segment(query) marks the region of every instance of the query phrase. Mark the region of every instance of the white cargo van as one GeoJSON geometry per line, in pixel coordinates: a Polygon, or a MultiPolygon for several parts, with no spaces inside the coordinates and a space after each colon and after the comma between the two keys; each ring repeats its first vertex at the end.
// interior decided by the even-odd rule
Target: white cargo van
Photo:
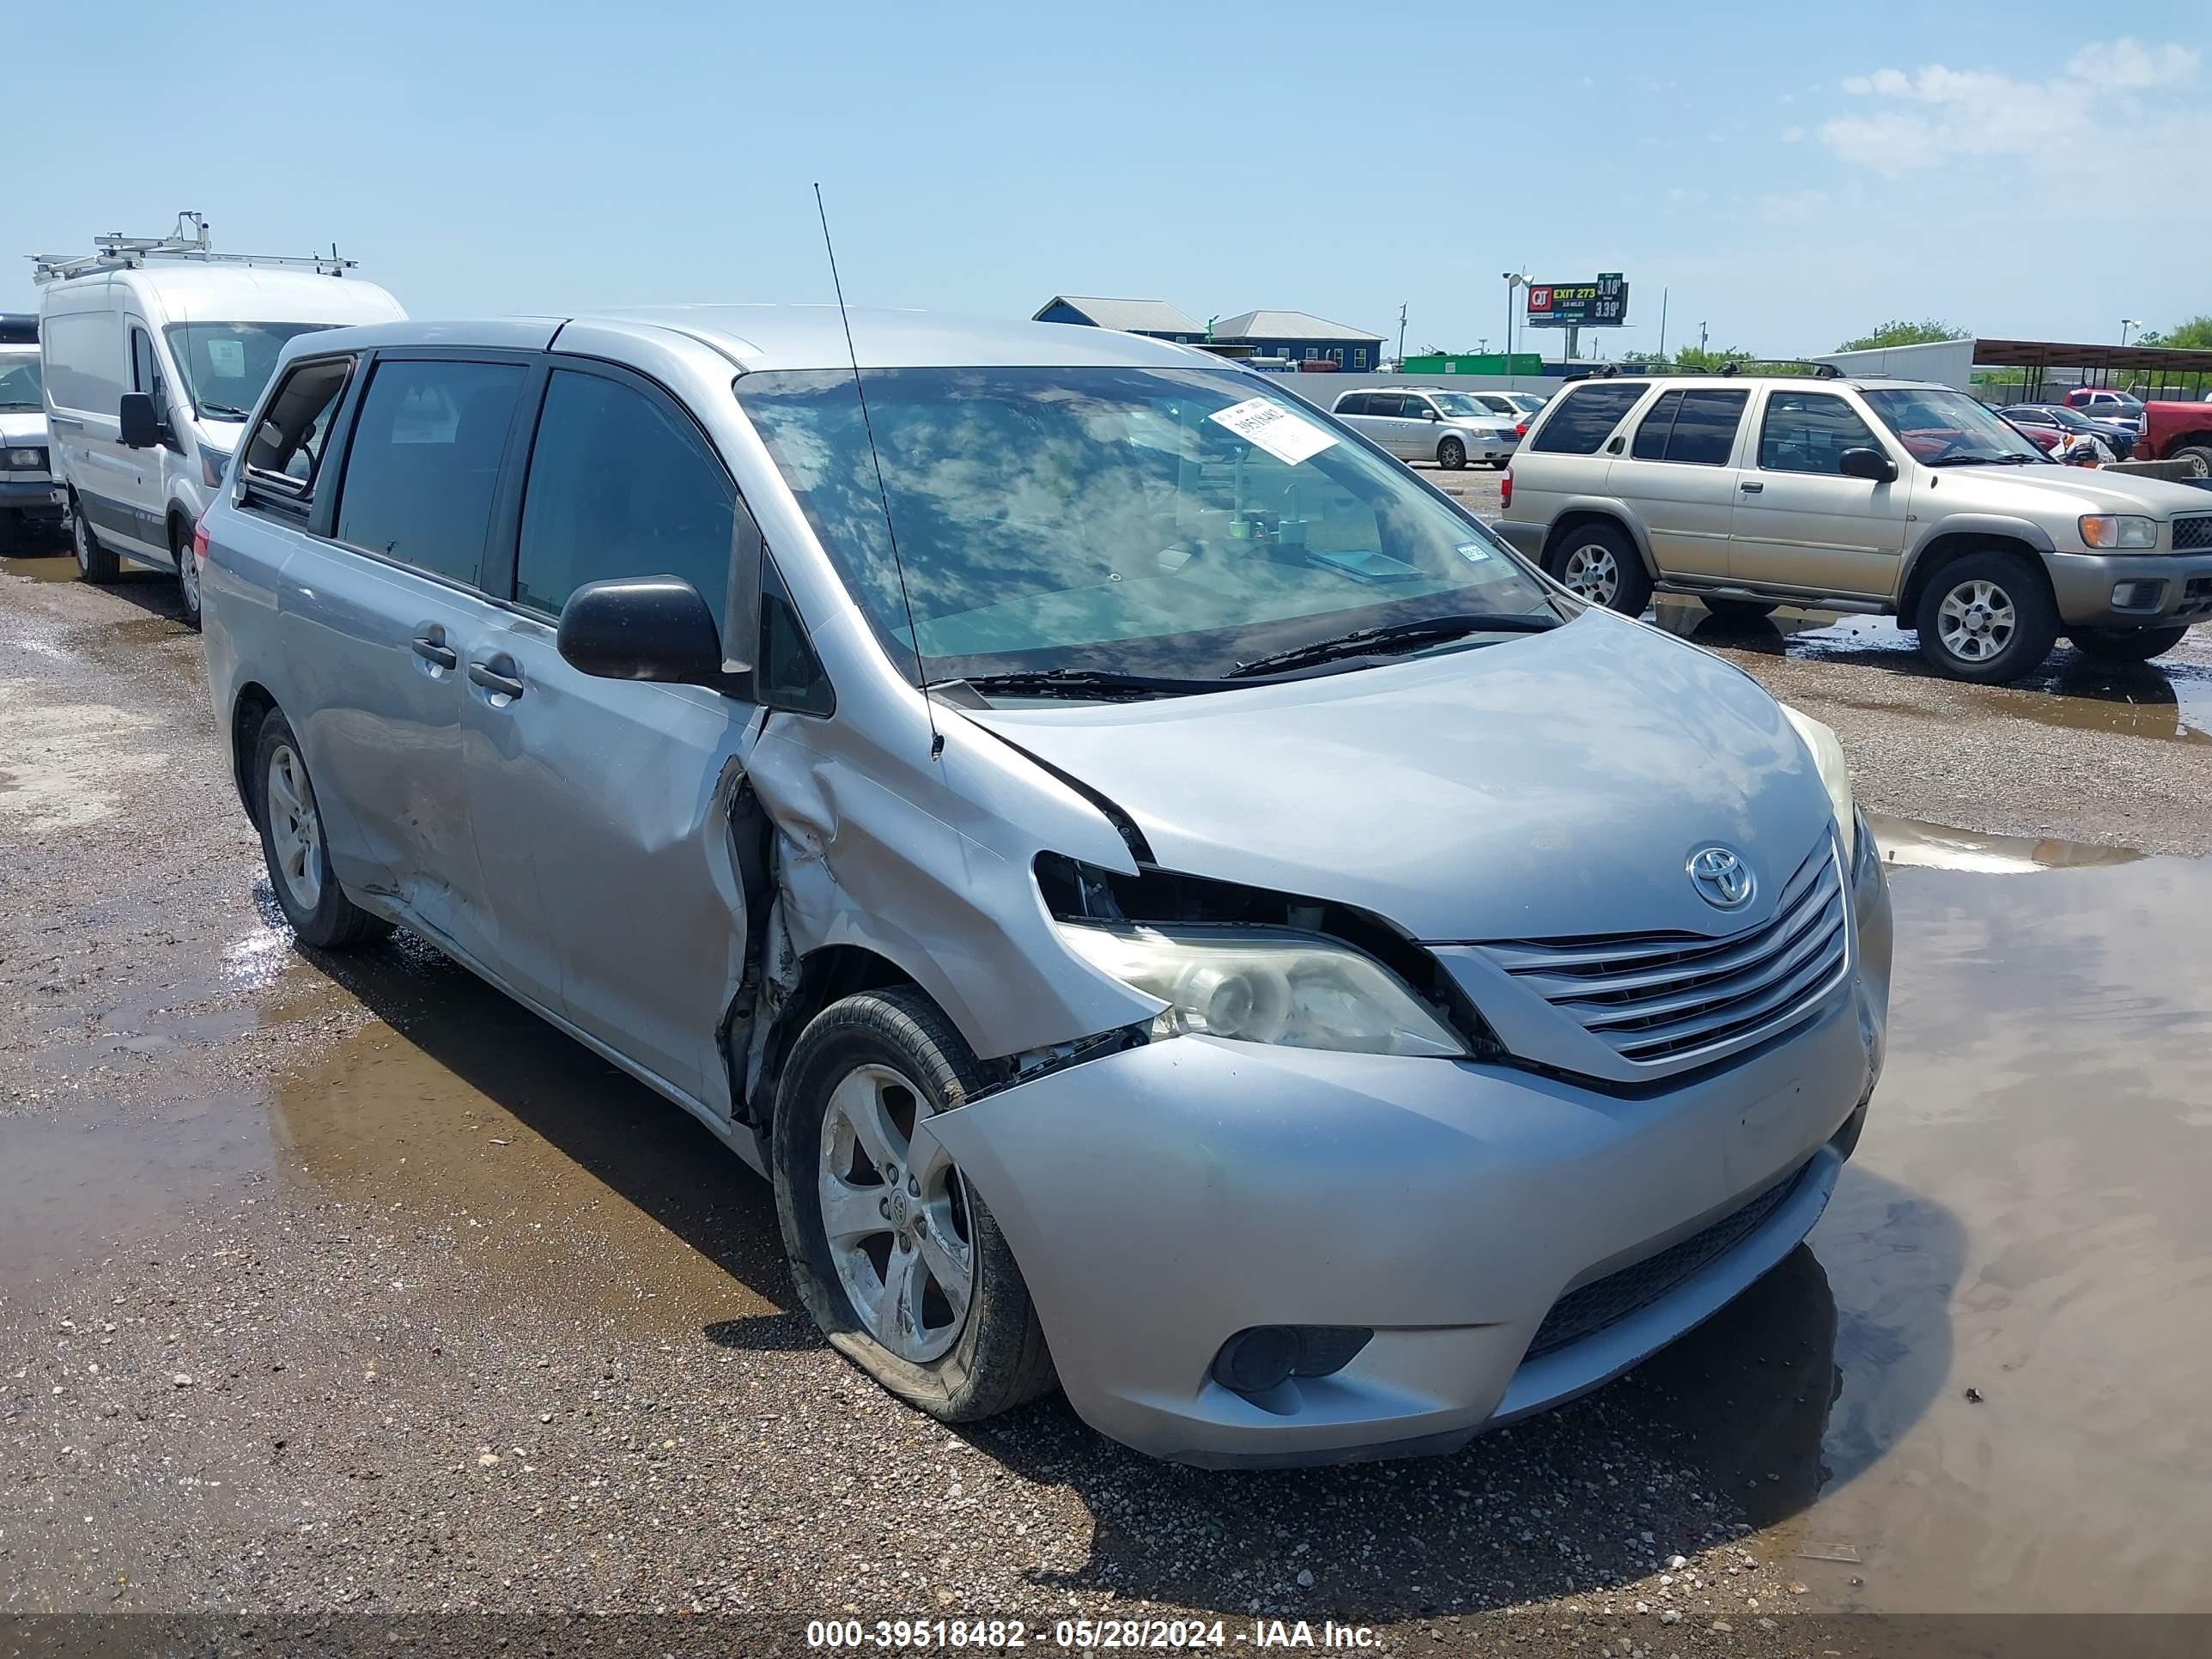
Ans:
{"type": "Polygon", "coordinates": [[[311,330],[404,319],[404,309],[381,287],[342,274],[351,262],[211,253],[204,222],[187,214],[170,238],[102,237],[90,257],[40,256],[40,339],[53,473],[69,512],[81,580],[108,580],[122,558],[178,571],[186,620],[198,626],[200,593],[190,553],[193,526],[219,485],[242,429],[287,341],[311,330]]]}
{"type": "Polygon", "coordinates": [[[37,550],[60,525],[59,494],[51,477],[46,424],[40,387],[40,367],[36,318],[28,314],[0,315],[0,555],[37,550]]]}

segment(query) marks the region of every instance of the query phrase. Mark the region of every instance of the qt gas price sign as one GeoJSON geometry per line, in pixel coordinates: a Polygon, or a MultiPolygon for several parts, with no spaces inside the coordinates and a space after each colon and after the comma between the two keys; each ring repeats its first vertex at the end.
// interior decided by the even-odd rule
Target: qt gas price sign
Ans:
{"type": "Polygon", "coordinates": [[[1626,323],[1629,286],[1620,273],[1606,273],[1590,281],[1564,283],[1531,283],[1528,289],[1527,324],[1537,327],[1620,326],[1626,323]]]}

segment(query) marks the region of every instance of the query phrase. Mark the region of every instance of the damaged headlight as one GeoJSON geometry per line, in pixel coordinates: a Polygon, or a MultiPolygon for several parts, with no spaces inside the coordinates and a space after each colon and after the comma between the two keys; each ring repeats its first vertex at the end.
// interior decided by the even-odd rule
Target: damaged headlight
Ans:
{"type": "Polygon", "coordinates": [[[1250,928],[1175,928],[1061,921],[1054,923],[1062,940],[1094,967],[1169,1005],[1153,1018],[1154,1037],[1194,1034],[1291,1047],[1396,1055],[1466,1056],[1468,1048],[1395,974],[1363,953],[1325,939],[1287,932],[1250,928]]]}
{"type": "Polygon", "coordinates": [[[1785,703],[1778,705],[1807,747],[1830,799],[1842,843],[1846,869],[1852,867],[1856,840],[1856,819],[1847,762],[1835,732],[1785,703]]]}

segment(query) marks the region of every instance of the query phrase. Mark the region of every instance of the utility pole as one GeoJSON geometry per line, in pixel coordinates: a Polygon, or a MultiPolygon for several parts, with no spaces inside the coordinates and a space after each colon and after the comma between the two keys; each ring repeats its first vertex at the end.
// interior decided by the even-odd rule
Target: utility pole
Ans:
{"type": "Polygon", "coordinates": [[[1700,321],[1698,325],[1698,348],[1701,356],[1705,353],[1707,341],[1707,322],[1700,321]]]}
{"type": "Polygon", "coordinates": [[[1407,319],[1407,305],[1401,302],[1400,320],[1401,325],[1398,344],[1398,364],[1401,369],[1405,355],[1404,349],[1407,319]]]}
{"type": "Polygon", "coordinates": [[[2142,325],[2142,319],[2122,319],[2119,344],[2124,347],[2127,344],[2129,331],[2132,329],[2141,329],[2142,325]]]}
{"type": "Polygon", "coordinates": [[[1509,271],[1500,275],[1507,288],[1507,303],[1505,339],[1506,368],[1509,374],[1512,372],[1514,307],[1514,289],[1529,285],[1530,278],[1524,273],[1515,273],[1509,271]]]}
{"type": "Polygon", "coordinates": [[[1668,306],[1670,291],[1668,288],[1662,287],[1662,307],[1656,356],[1659,361],[1664,362],[1668,306]]]}

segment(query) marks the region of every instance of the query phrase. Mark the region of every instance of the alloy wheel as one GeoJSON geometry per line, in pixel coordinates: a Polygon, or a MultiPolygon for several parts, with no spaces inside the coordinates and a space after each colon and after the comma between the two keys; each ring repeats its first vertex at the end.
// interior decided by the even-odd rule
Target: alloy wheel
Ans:
{"type": "Polygon", "coordinates": [[[196,617],[200,614],[202,603],[200,574],[190,539],[177,553],[179,588],[187,617],[196,617]]]}
{"type": "Polygon", "coordinates": [[[1561,583],[1578,595],[1601,605],[1609,605],[1620,589],[1620,574],[1617,560],[1611,549],[1595,543],[1577,547],[1568,554],[1561,567],[1561,583]]]}
{"type": "Polygon", "coordinates": [[[2018,624],[2014,605],[2009,595],[1995,582],[1978,579],[1961,583],[1945,596],[1938,612],[1939,637],[1945,650],[1962,662],[1984,664],[1999,654],[2010,643],[2018,624]]]}
{"type": "Polygon", "coordinates": [[[860,1323],[882,1346],[909,1363],[927,1364],[950,1351],[960,1334],[975,1293],[975,1261],[966,1188],[957,1168],[936,1146],[918,1160],[911,1140],[924,1097],[919,1086],[890,1066],[867,1063],[853,1068],[832,1091],[823,1121],[817,1188],[823,1231],[839,1279],[860,1323]]]}
{"type": "Polygon", "coordinates": [[[264,808],[277,871],[295,905],[303,912],[313,913],[321,899],[321,835],[313,791],[302,763],[292,748],[280,744],[270,754],[264,788],[264,808]]]}
{"type": "Polygon", "coordinates": [[[92,555],[89,537],[82,512],[78,510],[70,514],[73,549],[80,578],[89,578],[92,555]]]}

